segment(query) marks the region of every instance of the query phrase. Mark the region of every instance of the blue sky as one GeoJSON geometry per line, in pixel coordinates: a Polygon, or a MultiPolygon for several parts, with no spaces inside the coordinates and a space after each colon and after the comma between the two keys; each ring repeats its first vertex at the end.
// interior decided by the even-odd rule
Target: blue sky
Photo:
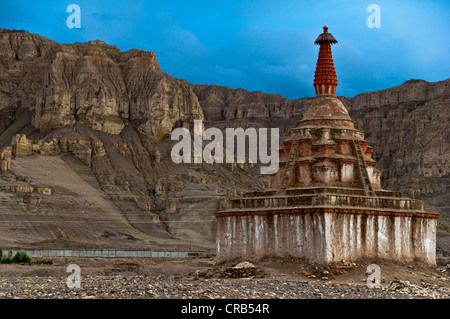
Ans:
{"type": "Polygon", "coordinates": [[[0,28],[23,29],[63,43],[84,42],[98,39],[117,46],[123,51],[135,48],[154,51],[163,71],[196,84],[212,84],[263,92],[281,94],[291,99],[314,95],[313,79],[318,49],[313,43],[325,24],[340,43],[332,47],[339,83],[336,94],[349,96],[399,85],[412,78],[430,81],[440,81],[450,77],[450,47],[448,37],[450,22],[450,0],[386,0],[262,1],[231,0],[223,1],[162,1],[74,0],[10,1],[0,0],[0,28]],[[69,15],[66,11],[68,4],[78,4],[81,9],[81,29],[69,29],[65,23],[69,15]],[[381,28],[368,28],[366,22],[371,13],[365,11],[372,2],[380,6],[381,28]]]}

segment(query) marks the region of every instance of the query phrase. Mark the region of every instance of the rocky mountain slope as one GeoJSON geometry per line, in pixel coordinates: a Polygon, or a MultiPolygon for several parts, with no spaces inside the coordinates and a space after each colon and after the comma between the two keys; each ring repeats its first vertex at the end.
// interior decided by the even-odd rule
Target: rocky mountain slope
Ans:
{"type": "MultiPolygon", "coordinates": [[[[11,171],[0,176],[0,218],[9,231],[0,236],[0,247],[42,246],[44,242],[54,246],[87,246],[130,247],[137,245],[208,248],[214,247],[215,221],[213,214],[218,208],[220,195],[228,192],[261,189],[266,181],[255,168],[245,166],[194,164],[177,165],[170,160],[170,151],[175,142],[170,140],[170,132],[177,127],[191,128],[194,119],[205,119],[205,127],[279,127],[282,133],[299,121],[311,102],[311,97],[291,101],[282,96],[209,85],[195,85],[172,77],[161,70],[154,53],[135,49],[124,52],[99,40],[86,43],[60,44],[41,36],[22,31],[0,29],[0,148],[13,144],[13,150],[22,154],[11,161],[11,171]],[[103,220],[95,228],[83,227],[89,219],[103,220]],[[89,197],[84,189],[73,184],[90,185],[90,192],[97,195],[89,197]],[[47,187],[51,193],[38,192],[38,187],[47,187]],[[52,227],[42,222],[46,218],[52,221],[52,227]],[[32,163],[44,167],[37,172],[32,163]],[[108,226],[108,219],[115,221],[108,226]]],[[[448,196],[450,181],[449,111],[450,107],[450,80],[433,83],[420,80],[411,80],[399,86],[375,92],[364,93],[352,98],[340,97],[358,127],[366,133],[366,138],[375,149],[374,156],[382,173],[382,187],[394,190],[404,190],[423,200],[428,211],[440,212],[438,248],[450,254],[450,201],[448,196]]]]}
{"type": "Polygon", "coordinates": [[[213,214],[219,208],[220,196],[230,191],[262,188],[261,181],[248,178],[249,170],[229,165],[214,165],[202,164],[176,165],[171,160],[170,152],[176,141],[170,141],[170,132],[177,127],[191,127],[194,120],[203,120],[202,110],[190,84],[183,80],[176,79],[161,71],[154,53],[135,49],[125,52],[98,40],[85,43],[63,44],[23,31],[11,31],[2,29],[0,33],[0,148],[10,145],[15,156],[11,163],[11,171],[0,174],[0,220],[4,229],[0,236],[0,248],[49,246],[54,247],[138,247],[212,249],[215,241],[215,218],[213,214]],[[34,170],[33,163],[41,169],[34,170]]]}
{"type": "Polygon", "coordinates": [[[43,133],[55,128],[78,123],[108,133],[119,134],[127,122],[133,122],[140,131],[149,136],[160,137],[169,135],[173,127],[180,126],[194,119],[202,119],[202,111],[195,95],[186,81],[175,79],[162,72],[153,52],[134,49],[123,53],[116,47],[100,41],[91,41],[87,43],[59,44],[46,38],[23,31],[10,31],[2,29],[0,33],[1,78],[0,95],[0,109],[12,107],[21,107],[34,111],[31,124],[43,133]]]}

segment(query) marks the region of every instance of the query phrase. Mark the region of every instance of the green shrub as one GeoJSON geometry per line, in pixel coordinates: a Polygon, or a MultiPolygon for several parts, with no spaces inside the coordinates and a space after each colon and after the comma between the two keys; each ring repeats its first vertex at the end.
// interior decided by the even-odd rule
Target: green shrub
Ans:
{"type": "Polygon", "coordinates": [[[31,264],[31,260],[29,256],[25,253],[23,253],[22,256],[22,262],[25,263],[31,264]]]}
{"type": "Polygon", "coordinates": [[[31,261],[31,258],[24,252],[17,252],[13,257],[12,255],[12,251],[9,251],[8,256],[9,257],[3,258],[2,252],[3,253],[1,249],[0,250],[0,264],[24,263],[29,264],[45,264],[52,265],[53,261],[49,259],[47,260],[48,259],[37,260],[31,261]]]}
{"type": "Polygon", "coordinates": [[[31,259],[30,258],[26,253],[22,252],[18,252],[14,255],[13,260],[13,262],[16,263],[26,263],[30,264],[31,263],[31,259]]]}

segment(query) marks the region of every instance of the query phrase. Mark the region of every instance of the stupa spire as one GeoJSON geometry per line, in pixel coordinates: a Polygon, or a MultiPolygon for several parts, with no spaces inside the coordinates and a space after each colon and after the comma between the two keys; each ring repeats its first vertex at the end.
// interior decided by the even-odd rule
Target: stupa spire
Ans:
{"type": "Polygon", "coordinates": [[[323,33],[318,36],[314,43],[320,45],[319,54],[316,66],[314,81],[314,84],[316,95],[335,95],[336,91],[337,83],[337,77],[333,60],[332,55],[331,44],[336,44],[338,42],[331,33],[328,33],[328,26],[325,25],[323,28],[323,33]]]}

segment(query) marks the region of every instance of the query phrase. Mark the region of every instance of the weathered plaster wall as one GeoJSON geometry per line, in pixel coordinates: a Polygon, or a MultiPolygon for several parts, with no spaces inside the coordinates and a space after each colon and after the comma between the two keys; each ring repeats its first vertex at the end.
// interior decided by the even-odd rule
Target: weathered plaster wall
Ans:
{"type": "Polygon", "coordinates": [[[432,218],[386,215],[388,216],[357,214],[325,214],[325,225],[326,229],[325,233],[327,245],[326,258],[327,261],[338,261],[344,259],[349,259],[353,260],[362,259],[373,259],[377,258],[395,260],[405,262],[421,262],[429,264],[435,264],[435,248],[436,228],[437,224],[436,219],[432,218]]]}
{"type": "Polygon", "coordinates": [[[312,261],[321,262],[330,262],[343,260],[380,259],[395,260],[405,262],[420,262],[435,265],[435,257],[436,219],[419,217],[389,215],[303,212],[305,213],[260,214],[256,213],[225,216],[218,216],[217,237],[217,259],[219,263],[228,260],[258,260],[266,257],[287,258],[305,258],[312,261]]]}
{"type": "Polygon", "coordinates": [[[217,241],[217,258],[219,262],[226,260],[240,259],[253,260],[257,260],[266,257],[277,257],[284,258],[292,256],[319,261],[325,258],[324,216],[320,214],[306,213],[297,215],[279,215],[275,214],[259,215],[249,215],[218,218],[217,241]]]}

